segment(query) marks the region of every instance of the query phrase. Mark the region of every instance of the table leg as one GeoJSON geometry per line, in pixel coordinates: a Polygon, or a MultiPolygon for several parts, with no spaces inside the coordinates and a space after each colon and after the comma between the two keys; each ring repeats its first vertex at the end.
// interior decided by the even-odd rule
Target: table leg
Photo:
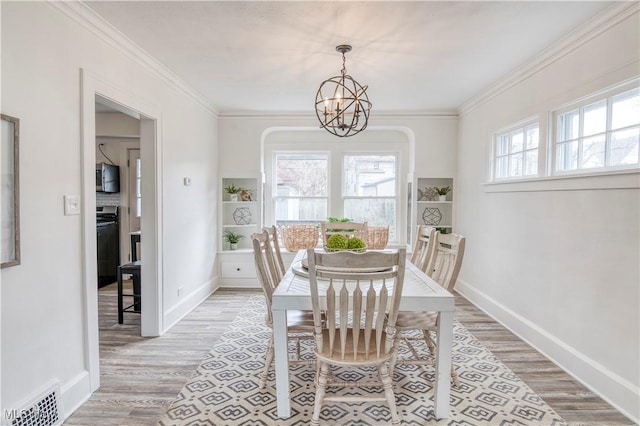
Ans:
{"type": "Polygon", "coordinates": [[[453,322],[454,312],[450,311],[443,311],[439,313],[438,328],[437,327],[436,367],[435,412],[436,419],[449,418],[449,412],[451,377],[451,362],[452,350],[453,328],[453,322]]]}
{"type": "Polygon", "coordinates": [[[274,346],[275,355],[274,360],[276,380],[277,413],[279,418],[286,418],[290,417],[290,399],[289,376],[287,346],[287,335],[286,310],[273,310],[273,324],[274,346]]]}

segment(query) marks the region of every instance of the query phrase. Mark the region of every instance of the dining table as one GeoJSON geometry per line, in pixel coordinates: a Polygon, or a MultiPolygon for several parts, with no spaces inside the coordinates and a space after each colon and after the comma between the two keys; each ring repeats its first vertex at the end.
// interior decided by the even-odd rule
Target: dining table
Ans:
{"type": "MultiPolygon", "coordinates": [[[[407,259],[405,269],[404,280],[399,309],[403,311],[429,311],[438,313],[434,410],[436,418],[449,418],[450,381],[455,297],[407,259]]],[[[287,310],[312,310],[312,304],[309,280],[304,267],[307,251],[299,250],[293,260],[272,296],[272,308],[274,347],[274,359],[276,384],[277,414],[279,418],[287,418],[291,416],[287,334],[287,310]]],[[[323,298],[320,290],[320,304],[326,306],[326,296],[323,298]]],[[[318,281],[319,289],[322,290],[322,281],[318,281]]]]}

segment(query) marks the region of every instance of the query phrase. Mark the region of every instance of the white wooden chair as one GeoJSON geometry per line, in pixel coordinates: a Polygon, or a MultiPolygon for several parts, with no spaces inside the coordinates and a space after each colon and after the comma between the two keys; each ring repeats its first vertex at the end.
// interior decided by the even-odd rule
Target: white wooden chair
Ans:
{"type": "Polygon", "coordinates": [[[419,225],[417,228],[412,254],[410,261],[421,270],[426,273],[427,271],[427,267],[430,263],[434,253],[435,253],[435,237],[437,232],[435,228],[430,226],[419,225]]]}
{"type": "MultiPolygon", "coordinates": [[[[399,312],[396,327],[398,331],[397,338],[405,341],[413,356],[413,359],[397,359],[395,365],[407,364],[436,365],[433,356],[435,352],[435,342],[430,333],[437,331],[437,314],[433,312],[399,312]],[[428,358],[422,358],[411,342],[415,340],[424,340],[432,356],[428,358]],[[406,336],[402,333],[411,330],[422,330],[422,337],[418,338],[406,336]]],[[[433,239],[435,250],[425,272],[449,292],[453,291],[463,261],[465,246],[465,237],[454,234],[442,234],[438,232],[433,239]]],[[[457,374],[452,366],[451,374],[455,387],[459,385],[457,374]]]]}
{"type": "Polygon", "coordinates": [[[332,235],[341,234],[349,238],[354,237],[360,238],[362,240],[366,243],[368,238],[368,231],[367,222],[321,222],[321,231],[324,245],[326,246],[328,240],[332,235]]]}
{"type": "Polygon", "coordinates": [[[396,353],[395,325],[404,278],[406,251],[403,247],[394,253],[368,252],[359,254],[350,252],[332,253],[315,252],[312,248],[308,250],[309,274],[314,322],[314,331],[318,364],[315,401],[311,424],[318,425],[322,406],[325,401],[342,402],[367,402],[384,401],[388,403],[394,425],[400,425],[389,368],[396,353]],[[373,366],[378,368],[379,382],[370,383],[335,381],[330,372],[330,366],[353,368],[373,366]],[[364,387],[374,385],[384,387],[384,396],[375,395],[355,396],[334,395],[326,396],[326,389],[333,386],[364,387]],[[320,306],[320,297],[326,295],[326,306],[320,306]]]}
{"type": "Polygon", "coordinates": [[[263,231],[267,231],[270,245],[273,252],[273,256],[276,267],[278,274],[278,278],[277,282],[279,282],[285,274],[286,272],[279,244],[277,227],[275,226],[263,228],[263,231]]]}
{"type": "MultiPolygon", "coordinates": [[[[272,318],[271,305],[273,293],[280,280],[275,278],[277,268],[270,242],[269,236],[267,231],[251,234],[257,275],[265,296],[267,310],[265,321],[268,326],[272,328],[272,318]]],[[[290,363],[298,363],[315,364],[315,360],[300,360],[300,339],[313,339],[313,332],[314,328],[313,315],[310,311],[287,311],[287,329],[291,339],[294,339],[296,344],[296,360],[290,360],[290,363]]],[[[274,359],[273,336],[272,332],[268,345],[264,368],[260,382],[260,387],[264,388],[267,382],[268,374],[274,359]]]]}

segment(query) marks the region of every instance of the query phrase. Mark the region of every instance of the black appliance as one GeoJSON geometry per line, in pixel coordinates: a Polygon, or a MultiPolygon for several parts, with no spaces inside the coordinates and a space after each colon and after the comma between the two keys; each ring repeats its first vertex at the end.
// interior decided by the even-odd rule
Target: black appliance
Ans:
{"type": "Polygon", "coordinates": [[[119,227],[118,206],[105,206],[103,207],[97,207],[97,215],[96,219],[97,229],[97,260],[98,282],[98,288],[112,283],[117,281],[117,268],[120,263],[120,256],[119,227]]]}
{"type": "Polygon", "coordinates": [[[119,166],[114,165],[103,162],[96,164],[96,191],[99,192],[116,193],[120,192],[119,177],[119,166]]]}

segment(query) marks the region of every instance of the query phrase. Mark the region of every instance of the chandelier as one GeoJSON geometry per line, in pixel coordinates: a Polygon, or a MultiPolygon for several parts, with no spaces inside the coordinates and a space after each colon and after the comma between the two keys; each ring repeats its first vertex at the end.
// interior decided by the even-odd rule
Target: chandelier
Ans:
{"type": "Polygon", "coordinates": [[[363,86],[346,73],[345,54],[353,49],[350,45],[338,45],[335,50],[342,53],[343,64],[340,76],[332,77],[322,83],[317,91],[315,104],[316,114],[320,122],[320,126],[338,137],[346,137],[355,135],[367,127],[369,116],[372,105],[366,92],[368,85],[363,86]]]}

